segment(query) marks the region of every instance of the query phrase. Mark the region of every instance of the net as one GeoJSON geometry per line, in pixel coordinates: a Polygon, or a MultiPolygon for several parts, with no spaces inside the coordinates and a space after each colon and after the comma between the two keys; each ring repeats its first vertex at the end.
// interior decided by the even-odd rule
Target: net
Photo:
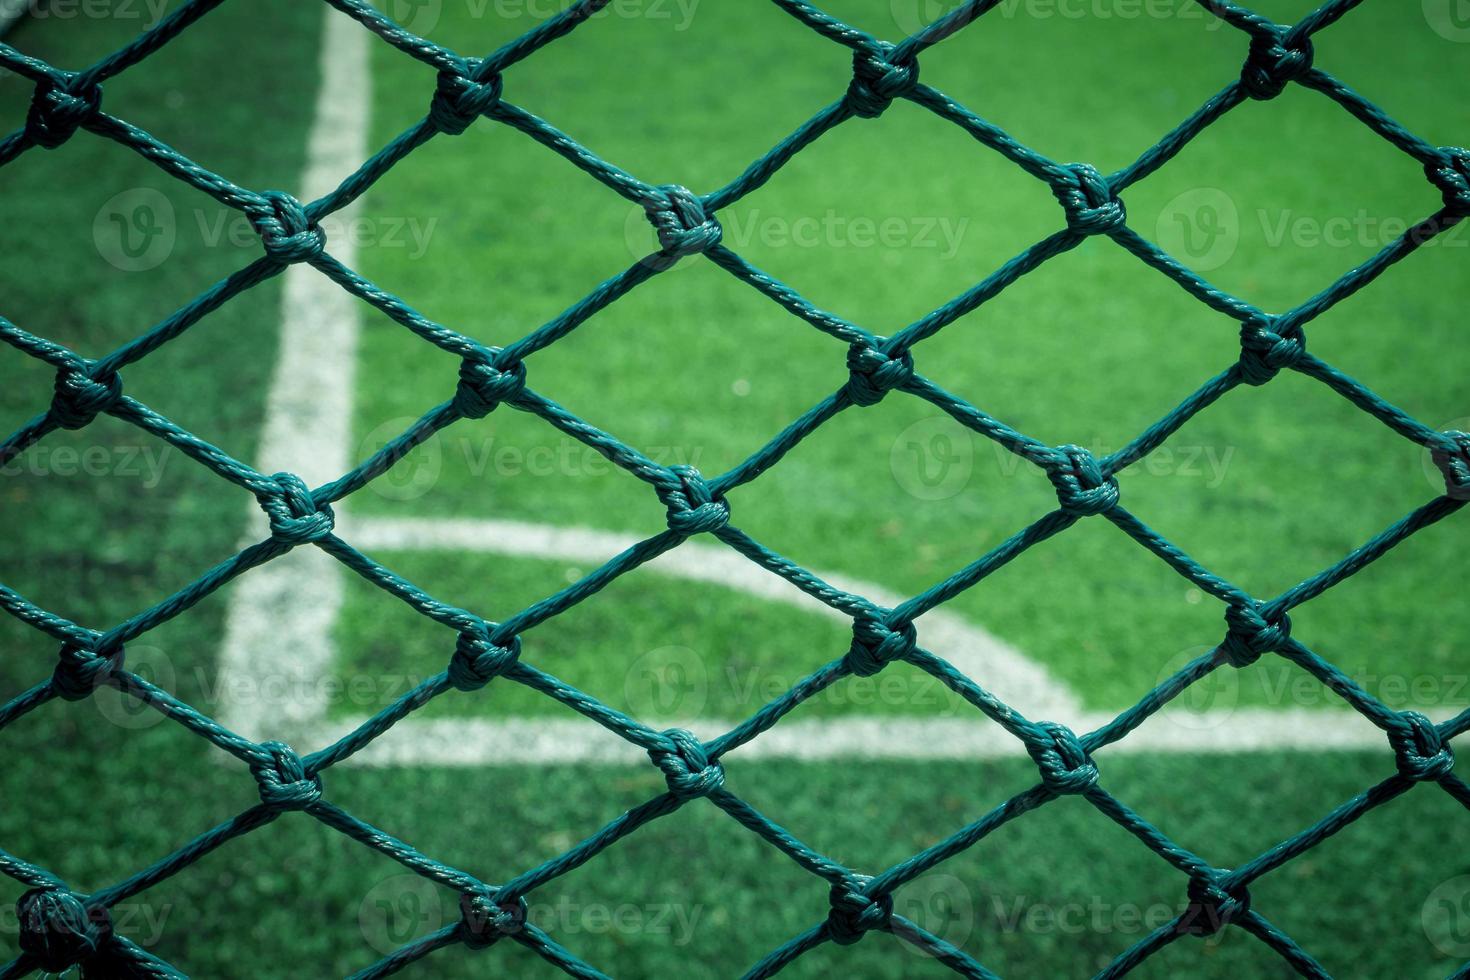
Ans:
{"type": "Polygon", "coordinates": [[[52,675],[0,707],[0,729],[53,700],[80,701],[105,684],[146,705],[239,761],[258,785],[260,802],[112,886],[83,895],[50,870],[0,850],[0,871],[29,888],[19,901],[20,954],[0,975],[81,968],[94,976],[182,976],[115,928],[108,910],[290,812],[313,819],[461,896],[459,920],[403,946],[357,975],[383,977],[450,944],[518,943],[575,977],[604,976],[527,918],[527,897],[654,820],[703,799],[831,887],[829,907],[813,911],[814,924],[754,964],[748,976],[770,976],[822,943],[851,944],[879,931],[916,946],[965,977],[992,977],[974,957],[893,910],[894,892],[1018,818],[1063,796],[1079,796],[1179,872],[1185,910],[1123,951],[1099,976],[1121,976],[1173,942],[1235,928],[1256,938],[1302,976],[1327,976],[1315,958],[1252,906],[1250,886],[1387,802],[1426,782],[1470,806],[1470,786],[1453,774],[1451,740],[1470,727],[1470,710],[1442,723],[1385,705],[1291,634],[1290,612],[1368,566],[1407,538],[1459,510],[1470,497],[1470,435],[1427,427],[1307,350],[1304,326],[1470,215],[1470,151],[1429,145],[1312,61],[1314,35],[1355,8],[1360,0],[1330,0],[1290,27],[1223,0],[1199,2],[1249,41],[1242,73],[1126,168],[1106,175],[1086,163],[1057,164],[920,80],[918,57],[998,5],[998,0],[971,0],[896,45],[879,40],[800,0],[773,0],[799,23],[853,53],[847,90],[725,186],[704,194],[639,180],[502,96],[502,72],[586,22],[607,0],[580,0],[484,58],[469,58],[407,31],[363,0],[324,0],[395,49],[439,71],[426,115],[315,202],[240,186],[192,161],[136,126],[103,111],[103,83],[143,62],[224,1],[189,0],[131,43],[83,71],[65,71],[0,43],[0,65],[35,84],[26,126],[0,142],[0,166],[38,148],[55,149],[83,131],[128,147],[171,175],[247,217],[265,254],[116,350],[94,360],[0,318],[0,339],[57,372],[49,408],[0,443],[0,462],[8,462],[59,428],[80,429],[104,413],[163,441],[258,500],[271,532],[151,607],[106,630],[88,629],[0,585],[0,607],[61,645],[52,675]],[[877,336],[814,304],[723,245],[719,215],[837,125],[879,117],[898,98],[946,120],[1052,189],[1066,226],[1020,253],[968,291],[890,336],[877,336]],[[646,212],[661,247],[509,346],[495,348],[429,319],[332,257],[322,219],[346,207],[430,140],[462,133],[483,118],[518,130],[646,212]],[[1407,440],[1426,448],[1446,479],[1446,490],[1326,569],[1275,597],[1260,600],[1208,570],[1121,504],[1119,475],[1230,390],[1268,383],[1284,369],[1318,381],[1407,440]],[[121,371],[181,336],[218,307],[296,264],[305,264],[458,362],[458,379],[447,399],[338,480],[313,488],[291,473],[263,474],[125,394],[121,371]],[[1246,102],[1276,98],[1291,83],[1320,94],[1419,163],[1444,204],[1358,267],[1293,308],[1273,315],[1214,286],[1129,227],[1121,193],[1165,165],[1207,127],[1246,102]],[[504,406],[533,415],[595,450],[649,488],[667,510],[667,529],[627,549],[575,583],[498,623],[439,601],[335,534],[332,505],[365,486],[438,431],[504,406]],[[1078,445],[1050,446],[1019,432],[919,373],[914,350],[1039,266],[1093,237],[1106,237],[1240,328],[1240,356],[1123,448],[1100,459],[1078,445]],[[841,411],[875,405],[893,392],[920,399],[1044,471],[1057,491],[1058,507],[931,588],[890,609],[830,585],[733,525],[731,497],[841,411]],[[847,381],[732,470],[708,479],[689,466],[664,466],[533,390],[527,361],[639,285],[694,255],[704,258],[846,347],[847,381]],[[494,684],[524,684],[647,752],[668,790],[612,820],[565,852],[496,884],[436,860],[331,803],[323,776],[435,697],[494,684]],[[898,660],[929,673],[1021,743],[1036,765],[1039,782],[899,864],[868,876],[819,853],[725,787],[725,761],[805,701],[847,676],[871,676],[898,660]],[[280,741],[252,742],[127,669],[124,647],[256,567],[306,545],[321,549],[389,595],[445,627],[447,667],[335,742],[304,755],[280,741]],[[522,635],[694,535],[709,535],[852,620],[852,645],[728,732],[704,742],[685,730],[657,730],[560,681],[522,656],[522,635]],[[921,643],[914,622],[1039,543],[1090,517],[1104,520],[1222,605],[1223,638],[1105,725],[1080,735],[1053,721],[1028,719],[921,643]],[[1314,676],[1385,734],[1385,778],[1239,868],[1219,868],[1185,848],[1106,790],[1093,754],[1125,737],[1183,691],[1216,670],[1245,669],[1266,655],[1283,657],[1314,676]]]}

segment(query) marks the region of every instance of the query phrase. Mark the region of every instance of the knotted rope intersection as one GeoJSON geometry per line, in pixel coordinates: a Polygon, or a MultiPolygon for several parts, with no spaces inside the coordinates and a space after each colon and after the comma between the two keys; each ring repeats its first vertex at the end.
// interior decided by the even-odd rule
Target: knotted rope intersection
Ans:
{"type": "Polygon", "coordinates": [[[64,71],[0,43],[0,65],[35,85],[24,128],[0,140],[0,167],[35,149],[56,150],[83,132],[117,142],[246,217],[262,241],[263,256],[123,346],[93,361],[0,317],[0,340],[56,369],[49,407],[0,444],[2,464],[57,429],[81,429],[105,413],[164,441],[256,498],[268,520],[271,536],[227,559],[158,604],[103,632],[81,626],[0,585],[0,608],[50,637],[60,648],[51,676],[0,707],[0,730],[53,699],[81,700],[105,684],[153,708],[241,762],[257,784],[261,802],[112,887],[81,895],[50,871],[0,850],[0,871],[29,887],[19,902],[20,957],[0,969],[0,978],[72,967],[97,977],[177,977],[183,974],[114,930],[109,908],[287,813],[302,813],[459,894],[461,919],[364,968],[358,977],[383,977],[451,943],[482,950],[508,938],[579,978],[603,976],[528,920],[528,895],[651,821],[703,798],[830,885],[829,908],[813,912],[814,924],[750,968],[749,977],[770,976],[818,944],[852,944],[880,931],[917,946],[965,977],[992,977],[978,960],[893,911],[896,891],[1024,813],[1065,796],[1079,796],[1183,874],[1181,915],[1119,953],[1099,977],[1120,976],[1180,938],[1240,927],[1305,976],[1327,976],[1321,964],[1252,906],[1249,885],[1422,782],[1470,807],[1470,787],[1453,774],[1452,740],[1470,727],[1470,711],[1438,726],[1414,711],[1392,711],[1291,635],[1289,611],[1355,574],[1410,536],[1456,512],[1470,496],[1470,434],[1434,431],[1307,351],[1304,326],[1470,214],[1470,151],[1425,143],[1314,62],[1313,36],[1354,8],[1359,0],[1331,0],[1289,27],[1225,0],[1198,2],[1248,38],[1240,74],[1129,166],[1107,175],[1087,163],[1057,164],[920,80],[920,55],[979,20],[999,0],[970,0],[899,44],[881,41],[800,0],[772,0],[800,23],[852,51],[852,76],[833,101],[727,185],[701,196],[678,184],[646,184],[506,99],[506,70],[581,25],[608,0],[581,0],[481,60],[466,57],[406,31],[364,0],[323,0],[392,46],[439,72],[422,118],[319,201],[242,188],[103,109],[104,82],[139,64],[225,0],[188,0],[134,42],[81,72],[64,71]],[[901,99],[951,123],[1047,185],[1060,204],[1059,229],[947,304],[889,336],[878,336],[813,304],[723,245],[718,212],[754,191],[803,149],[850,119],[876,120],[901,99]],[[323,223],[432,138],[460,134],[483,119],[521,131],[646,212],[660,247],[536,330],[505,347],[491,347],[427,318],[333,259],[323,223]],[[1319,381],[1400,435],[1430,451],[1447,489],[1327,569],[1266,601],[1209,572],[1124,507],[1120,474],[1235,387],[1265,385],[1285,369],[1319,381]],[[335,535],[332,505],[381,475],[417,444],[461,420],[481,418],[503,404],[538,416],[644,482],[667,510],[667,528],[611,559],[581,581],[497,623],[437,601],[335,535]],[[446,399],[372,457],[331,483],[311,489],[295,474],[264,475],[128,396],[120,371],[184,335],[212,310],[294,265],[305,264],[457,360],[457,378],[446,368],[446,399]],[[1292,84],[1322,95],[1419,163],[1443,205],[1369,260],[1293,309],[1272,315],[1213,286],[1130,228],[1121,193],[1164,165],[1209,125],[1248,101],[1273,99],[1292,84]],[[1240,327],[1240,356],[1121,450],[1101,459],[1074,445],[1050,446],[1022,434],[918,373],[915,348],[1048,260],[1094,237],[1107,238],[1240,327]],[[730,498],[832,417],[850,408],[875,406],[895,390],[919,398],[1043,470],[1056,490],[1058,507],[941,582],[890,610],[830,585],[735,527],[730,498]],[[650,278],[699,255],[846,346],[847,381],[734,469],[710,479],[687,467],[664,467],[530,388],[526,361],[650,278]],[[333,805],[324,774],[428,701],[452,690],[469,695],[491,683],[527,684],[645,751],[668,791],[614,819],[569,850],[496,886],[438,861],[333,805]],[[334,743],[304,755],[280,741],[251,742],[126,669],[125,646],[257,566],[307,544],[317,547],[456,634],[445,669],[334,743]],[[1036,765],[1040,782],[903,862],[869,876],[816,852],[726,788],[725,758],[842,677],[873,675],[899,659],[937,678],[1020,741],[1036,765]],[[523,634],[695,534],[708,534],[853,620],[852,646],[732,730],[705,743],[686,730],[655,731],[532,665],[523,634]],[[1029,720],[922,645],[914,621],[1038,543],[1089,517],[1105,520],[1224,606],[1219,642],[1102,728],[1079,735],[1058,722],[1029,720]],[[1096,756],[1214,669],[1248,667],[1269,653],[1311,673],[1382,730],[1395,770],[1312,825],[1238,868],[1214,868],[1106,791],[1096,756]]]}

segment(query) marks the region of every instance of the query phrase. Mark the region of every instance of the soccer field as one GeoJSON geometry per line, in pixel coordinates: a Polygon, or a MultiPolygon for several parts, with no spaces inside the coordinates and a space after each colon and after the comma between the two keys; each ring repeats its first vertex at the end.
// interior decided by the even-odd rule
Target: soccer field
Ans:
{"type": "MultiPolygon", "coordinates": [[[[1185,875],[1080,796],[995,810],[1038,783],[1023,743],[921,667],[898,661],[872,677],[845,676],[723,759],[727,788],[821,856],[873,876],[972,826],[976,841],[894,893],[893,910],[1001,977],[1093,976],[1190,906],[1185,875]]],[[[1215,869],[1245,866],[1348,804],[1335,834],[1250,884],[1250,906],[1336,977],[1446,977],[1470,960],[1470,875],[1464,807],[1431,781],[1357,815],[1365,793],[1397,772],[1385,734],[1289,658],[1269,654],[1245,668],[1220,667],[1095,757],[1102,788],[1215,869]]],[[[724,246],[820,308],[882,337],[922,320],[1064,226],[1049,188],[935,114],[898,99],[880,118],[848,120],[802,150],[758,189],[719,211],[724,246]]],[[[523,339],[660,246],[644,212],[513,127],[484,121],[417,149],[324,226],[331,255],[429,320],[499,348],[523,339]]],[[[1117,477],[1126,510],[1220,580],[1266,601],[1322,573],[1446,491],[1431,454],[1315,379],[1287,370],[1266,384],[1233,388],[1117,477]]],[[[771,3],[623,0],[506,70],[504,96],[642,181],[715,191],[845,92],[853,55],[771,3]]],[[[500,623],[576,592],[622,551],[666,530],[666,507],[647,485],[543,418],[504,406],[436,433],[335,509],[336,534],[440,603],[500,623]]],[[[1128,226],[1230,296],[1276,314],[1303,304],[1443,205],[1420,166],[1319,93],[1295,86],[1233,109],[1125,193],[1128,226]]],[[[372,457],[456,391],[458,361],[301,264],[235,298],[125,371],[127,394],[263,473],[293,471],[317,488],[372,457]]],[[[922,377],[1039,442],[1114,455],[1241,357],[1240,324],[1097,235],[1030,271],[914,348],[922,377]]],[[[955,576],[1058,508],[1048,474],[919,398],[896,394],[837,414],[728,497],[732,526],[835,586],[891,608],[955,576]]],[[[106,87],[106,108],[239,186],[318,198],[425,115],[436,74],[323,3],[229,0],[106,87]]],[[[690,256],[525,358],[533,390],[660,465],[726,474],[849,381],[844,347],[703,257],[690,256]]],[[[502,883],[568,851],[668,787],[645,753],[536,689],[504,679],[436,698],[323,776],[324,799],[445,864],[502,883]]],[[[247,573],[127,645],[127,667],[245,738],[320,750],[446,668],[454,634],[318,550],[304,547],[247,573]]],[[[522,632],[521,660],[645,725],[716,739],[849,649],[853,623],[708,535],[703,533],[522,632]]],[[[1032,720],[1097,730],[1222,641],[1225,604],[1099,516],[1040,541],[916,620],[920,643],[1032,720]]],[[[261,255],[251,223],[125,148],[85,133],[0,167],[0,317],[93,358],[128,343],[261,255]]],[[[35,605],[100,631],[130,619],[271,532],[254,501],[167,444],[107,415],[76,431],[56,431],[0,468],[0,584],[35,605]]],[[[1121,170],[1239,75],[1247,38],[1192,2],[1014,0],[922,53],[922,80],[1051,160],[1121,170]]],[[[116,930],[193,977],[350,975],[460,919],[460,897],[301,814],[286,814],[113,905],[116,930]]],[[[107,688],[0,724],[0,872],[24,860],[87,894],[113,885],[260,802],[243,766],[150,708],[107,688]]],[[[828,885],[706,802],[694,800],[529,893],[528,919],[578,959],[614,977],[739,975],[828,916],[828,885]]],[[[1442,506],[1425,527],[1291,612],[1291,636],[1387,708],[1445,721],[1470,708],[1464,515],[1442,506]]],[[[1461,221],[1310,322],[1308,350],[1433,430],[1470,430],[1469,222],[1461,221]]],[[[1470,32],[1454,3],[1362,4],[1315,35],[1315,61],[1435,147],[1470,142],[1470,32]]],[[[75,71],[114,51],[179,3],[56,0],[3,36],[14,50],[75,71]]],[[[560,9],[536,0],[392,0],[380,6],[407,29],[466,55],[495,51],[560,9]]],[[[1146,977],[1290,976],[1299,970],[1242,928],[1171,942],[1132,971],[1146,977]]],[[[940,977],[947,966],[914,945],[877,932],[796,957],[783,976],[940,977]]],[[[452,944],[406,967],[406,977],[557,976],[523,944],[452,944]]],[[[0,619],[0,705],[49,676],[58,644],[17,615],[0,619]]],[[[55,369],[9,349],[0,355],[0,430],[20,430],[50,403],[55,369]]],[[[827,14],[895,42],[945,12],[933,0],[827,0],[827,14]]],[[[25,125],[33,84],[0,72],[0,132],[25,125]]],[[[0,969],[20,948],[21,916],[0,913],[0,969]]],[[[1291,25],[1312,3],[1259,0],[1258,13],[1291,25]]],[[[28,886],[0,875],[7,910],[28,886]]]]}

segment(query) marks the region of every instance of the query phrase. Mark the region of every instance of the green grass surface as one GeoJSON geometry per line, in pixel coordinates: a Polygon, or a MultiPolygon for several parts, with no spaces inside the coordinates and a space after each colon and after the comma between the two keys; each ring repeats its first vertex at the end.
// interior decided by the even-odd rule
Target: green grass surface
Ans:
{"type": "MultiPolygon", "coordinates": [[[[722,217],[729,245],[827,309],[888,334],[966,289],[1061,221],[1047,188],[920,109],[898,104],[880,120],[844,124],[722,217]],[[901,227],[894,241],[867,245],[852,219],[901,227]]],[[[605,15],[508,72],[505,94],[637,176],[705,191],[723,184],[844,88],[849,59],[769,5],[702,3],[685,19],[605,15]]],[[[1126,505],[1213,570],[1264,597],[1328,565],[1438,491],[1413,448],[1317,384],[1287,376],[1227,396],[1122,478],[1126,505]]],[[[404,230],[363,250],[361,271],[433,318],[497,345],[524,335],[651,248],[651,233],[627,204],[522,135],[484,125],[423,149],[367,195],[363,214],[404,230]]],[[[1237,355],[1234,327],[1106,241],[1088,241],[918,348],[919,370],[1030,436],[1108,451],[1122,445],[1237,355]]],[[[661,460],[723,472],[844,381],[843,348],[697,259],[646,285],[528,364],[535,388],[661,460]]],[[[1048,482],[911,398],[843,415],[732,498],[735,523],[793,560],[913,594],[951,573],[1055,505],[1048,482]],[[948,482],[927,486],[908,447],[941,435],[960,448],[948,482]]],[[[259,252],[212,233],[224,212],[124,149],[84,135],[0,170],[0,314],[93,356],[136,335],[259,252]],[[175,211],[177,239],[165,262],[138,273],[117,269],[93,224],[118,192],[158,191],[175,211]]],[[[190,462],[105,419],[80,433],[56,433],[1,477],[0,580],[44,606],[98,628],[126,619],[236,550],[250,501],[190,462]]],[[[1181,196],[1235,207],[1239,240],[1211,280],[1273,311],[1305,299],[1379,248],[1380,231],[1309,245],[1313,228],[1420,218],[1437,204],[1417,168],[1313,93],[1292,90],[1273,103],[1243,105],[1126,197],[1132,226],[1166,243],[1181,196]]],[[[454,915],[454,899],[310,820],[286,817],[159,885],[118,914],[125,932],[197,977],[295,977],[350,973],[454,915]]],[[[924,55],[923,78],[1054,159],[1123,167],[1238,72],[1244,41],[1197,18],[1036,17],[1013,5],[924,55]]],[[[53,703],[0,733],[0,847],[90,890],[116,882],[257,800],[249,776],[182,729],[132,712],[107,692],[79,705],[53,703]]],[[[709,806],[696,805],[655,823],[533,896],[533,916],[578,956],[615,976],[730,976],[826,914],[825,888],[709,806]]],[[[1087,976],[1144,935],[1138,918],[1183,903],[1183,878],[1081,801],[1062,800],[1016,822],[899,894],[898,906],[1005,977],[1087,976]]],[[[844,648],[841,625],[719,589],[637,574],[525,636],[525,659],[642,718],[684,712],[732,718],[844,648]],[[708,675],[697,707],[651,697],[639,669],[693,658],[708,675]]],[[[1101,521],[1082,522],[947,606],[1063,676],[1090,708],[1121,709],[1222,630],[1219,607],[1101,521]]],[[[320,6],[298,0],[227,3],[141,67],[107,84],[107,107],[246,187],[297,187],[317,77],[320,6]]],[[[1470,955],[1435,889],[1470,872],[1456,848],[1465,816],[1440,792],[1420,788],[1253,886],[1254,905],[1340,977],[1442,977],[1470,955]]],[[[499,882],[560,852],[663,786],[652,768],[334,769],[326,798],[446,862],[499,882]]],[[[732,755],[729,786],[822,852],[869,873],[916,853],[1033,782],[1029,763],[744,762],[732,755]]],[[[1397,707],[1439,707],[1466,699],[1463,519],[1450,519],[1293,615],[1296,636],[1397,707]],[[1385,683],[1432,681],[1399,699],[1385,683]]],[[[346,506],[356,516],[476,516],[654,534],[663,511],[644,484],[574,454],[545,422],[504,409],[441,436],[431,486],[396,473],[346,506]]],[[[1261,753],[1207,758],[1098,755],[1105,787],[1179,841],[1223,868],[1246,861],[1393,771],[1388,750],[1361,754],[1261,753]]],[[[1433,426],[1470,415],[1462,330],[1467,232],[1406,262],[1308,328],[1310,349],[1433,426]]],[[[240,458],[253,460],[278,330],[278,284],[264,284],[124,374],[131,394],[240,458]]],[[[1432,142],[1470,139],[1470,51],[1429,31],[1416,5],[1364,5],[1318,38],[1318,60],[1432,142]]],[[[355,437],[365,452],[454,390],[455,361],[371,316],[363,327],[355,437]]],[[[557,562],[438,552],[378,556],[440,598],[501,620],[591,569],[557,562]]],[[[355,581],[339,626],[340,674],[417,679],[443,668],[453,638],[355,581]]],[[[129,648],[130,664],[210,712],[225,598],[218,595],[129,648]]],[[[7,40],[56,64],[78,68],[123,43],[140,24],[119,17],[26,22],[7,40]]],[[[1284,976],[1280,962],[1243,934],[1171,946],[1136,976],[1284,976]]],[[[423,115],[433,73],[375,43],[373,146],[423,115]]],[[[790,976],[918,977],[944,971],[882,936],[803,957],[790,976]]],[[[952,715],[963,709],[895,666],[905,697],[816,699],[799,716],[952,715]]],[[[405,972],[409,976],[550,975],[526,952],[505,943],[481,953],[449,948],[405,972]]],[[[46,676],[56,650],[29,626],[0,620],[0,700],[46,676]]],[[[532,24],[447,1],[431,36],[466,52],[486,51],[532,24]]],[[[52,377],[26,358],[0,355],[0,427],[9,432],[46,406],[52,377]]],[[[494,683],[478,695],[441,698],[428,715],[564,715],[530,692],[494,683]]],[[[1288,706],[1329,701],[1286,669],[1266,663],[1240,675],[1241,703],[1288,706]]],[[[830,11],[882,36],[898,37],[921,4],[831,2],[830,11]]],[[[0,130],[21,125],[29,87],[0,77],[0,130]]],[[[14,951],[15,919],[0,914],[0,958],[14,951]]],[[[1295,1],[1259,6],[1284,21],[1309,9],[1295,1]]],[[[0,878],[0,904],[22,890],[0,878]]]]}
{"type": "MultiPolygon", "coordinates": [[[[922,109],[900,104],[880,119],[840,126],[723,216],[728,245],[821,305],[879,333],[891,333],[966,289],[1060,224],[1048,189],[922,109]],[[853,234],[852,219],[905,228],[886,245],[853,234]]],[[[1123,477],[1127,507],[1209,568],[1257,595],[1272,596],[1330,564],[1435,494],[1419,451],[1316,382],[1296,376],[1232,392],[1123,477]]],[[[1093,240],[1048,264],[915,351],[919,370],[1024,433],[1105,453],[1121,447],[1238,355],[1236,326],[1106,240],[1093,240]]],[[[519,65],[506,94],[642,179],[719,187],[843,88],[843,54],[768,5],[713,5],[688,22],[608,16],[519,65]],[[600,55],[621,45],[644,53],[607,85],[600,55]],[[739,94],[701,80],[740,69],[739,94]]],[[[707,262],[690,262],[640,288],[528,363],[533,387],[650,455],[722,473],[844,382],[843,348],[707,262]]],[[[379,248],[363,256],[364,271],[432,317],[494,345],[521,338],[653,246],[637,209],[528,139],[501,126],[434,143],[374,188],[367,213],[429,230],[424,247],[379,248]]],[[[762,543],[808,566],[863,576],[912,595],[959,569],[1056,505],[1045,476],[914,398],[890,398],[874,409],[843,413],[731,500],[735,522],[762,543]],[[947,473],[928,447],[948,437],[956,457],[947,473]]],[[[1368,229],[1344,245],[1311,244],[1311,230],[1418,220],[1438,204],[1415,165],[1316,94],[1294,89],[1272,103],[1242,105],[1125,197],[1133,225],[1149,238],[1172,230],[1180,194],[1222,194],[1237,211],[1238,244],[1210,279],[1271,310],[1309,298],[1387,242],[1368,229]]],[[[1197,19],[1035,19],[1016,14],[985,23],[924,56],[923,78],[1054,158],[1121,168],[1238,71],[1238,39],[1197,19]],[[1089,89],[1046,81],[1041,65],[1063,55],[1077,73],[1107,80],[1089,89]]],[[[1067,679],[1092,708],[1129,705],[1186,651],[1219,639],[1221,609],[1111,527],[1084,525],[1046,543],[945,607],[989,629],[1067,679]]],[[[357,513],[506,518],[655,534],[663,511],[649,489],[536,418],[503,410],[444,432],[402,477],[352,500],[357,513]]],[[[1459,230],[1311,325],[1310,349],[1434,426],[1466,414],[1467,386],[1457,338],[1469,234],[1459,230]]],[[[1470,606],[1456,599],[1464,558],[1456,533],[1422,534],[1366,575],[1302,609],[1296,635],[1355,677],[1459,673],[1470,606]]],[[[1442,97],[1466,53],[1432,35],[1415,11],[1369,8],[1333,27],[1320,41],[1321,61],[1429,138],[1450,143],[1470,126],[1465,101],[1442,97]],[[1430,63],[1414,71],[1397,48],[1429,50],[1430,63]],[[1382,56],[1367,57],[1384,35],[1401,40],[1382,56]]],[[[365,326],[357,419],[363,456],[452,391],[457,363],[384,318],[365,326]]],[[[499,621],[533,601],[518,562],[428,560],[431,591],[499,621]]],[[[375,143],[384,143],[421,113],[426,70],[380,45],[375,143]]],[[[773,612],[754,610],[766,658],[812,668],[836,654],[773,612]]],[[[433,36],[459,49],[483,50],[526,29],[527,22],[476,18],[449,3],[433,36]]],[[[388,649],[408,637],[385,625],[372,586],[355,582],[354,613],[343,618],[344,650],[388,649]]],[[[629,658],[663,645],[659,630],[610,632],[589,617],[581,650],[621,645],[622,657],[598,656],[613,687],[629,658]]],[[[551,670],[586,674],[562,641],[531,640],[527,656],[551,670]]],[[[890,36],[894,27],[854,2],[832,12],[890,36]]],[[[1278,701],[1279,678],[1241,685],[1246,703],[1278,701]]],[[[1301,3],[1266,8],[1284,20],[1306,12],[1301,3]]],[[[464,711],[499,711],[494,700],[464,701],[464,711]]]]}

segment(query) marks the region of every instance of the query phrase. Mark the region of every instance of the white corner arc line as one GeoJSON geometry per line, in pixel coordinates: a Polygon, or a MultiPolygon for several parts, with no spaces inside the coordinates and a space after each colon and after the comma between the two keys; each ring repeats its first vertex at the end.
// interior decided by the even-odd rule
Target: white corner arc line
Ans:
{"type": "MultiPolygon", "coordinates": [[[[224,725],[250,738],[287,738],[304,747],[326,743],[361,719],[328,721],[325,684],[336,660],[332,634],[343,600],[343,569],[315,548],[300,548],[247,574],[230,586],[220,666],[218,716],[224,725]],[[289,698],[231,698],[231,690],[263,690],[262,680],[292,693],[289,698]]],[[[280,352],[268,394],[259,463],[261,471],[291,470],[313,485],[336,478],[353,464],[349,454],[359,326],[356,300],[314,270],[298,264],[284,274],[280,352]]],[[[471,765],[636,761],[640,752],[584,718],[428,719],[410,716],[350,760],[371,765],[471,765]]],[[[742,757],[812,759],[858,758],[969,759],[1022,755],[1019,742],[981,717],[868,717],[785,721],[738,750],[742,757]]],[[[1361,749],[1385,746],[1382,733],[1351,711],[1318,709],[1268,710],[1254,708],[1183,714],[1172,725],[1166,716],[1139,728],[1106,752],[1239,752],[1268,749],[1361,749]]],[[[310,133],[302,199],[321,197],[366,159],[371,97],[368,33],[327,6],[321,53],[322,80],[310,133]]],[[[595,530],[487,520],[352,519],[339,504],[338,525],[344,538],[364,548],[479,551],[577,561],[604,560],[635,542],[630,536],[595,530]]],[[[1071,689],[1021,652],[953,613],[936,609],[919,620],[924,644],[1034,719],[1064,720],[1081,733],[1109,722],[1111,715],[1083,709],[1071,689]]],[[[733,552],[692,540],[649,564],[652,573],[720,585],[828,615],[839,615],[733,552]]],[[[831,583],[890,607],[902,598],[874,583],[823,575],[831,583]]],[[[735,723],[700,719],[685,724],[708,737],[730,729],[735,723]]],[[[337,258],[351,268],[357,257],[350,236],[329,244],[337,258]]],[[[252,506],[248,541],[258,541],[268,532],[262,515],[252,506]]]]}
{"type": "MultiPolygon", "coordinates": [[[[561,527],[505,520],[364,518],[353,520],[345,534],[358,546],[392,551],[435,550],[486,552],[521,557],[602,563],[639,542],[639,537],[580,527],[561,527]]],[[[1029,717],[1059,720],[1072,720],[1082,711],[1078,701],[1062,682],[1018,650],[953,613],[938,608],[918,619],[922,643],[1029,717]]],[[[850,619],[725,546],[691,539],[642,566],[651,572],[679,580],[711,584],[845,622],[850,619]]],[[[836,587],[887,607],[899,605],[905,598],[879,585],[837,573],[814,571],[817,576],[836,587]]]]}

